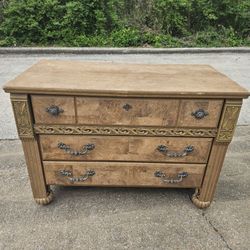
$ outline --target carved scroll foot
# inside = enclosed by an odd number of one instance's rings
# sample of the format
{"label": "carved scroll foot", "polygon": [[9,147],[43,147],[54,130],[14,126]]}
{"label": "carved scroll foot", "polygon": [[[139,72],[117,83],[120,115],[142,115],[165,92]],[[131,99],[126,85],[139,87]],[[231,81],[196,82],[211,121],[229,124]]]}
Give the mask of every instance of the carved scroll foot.
{"label": "carved scroll foot", "polygon": [[50,203],[53,199],[53,193],[51,190],[46,194],[48,195],[44,198],[35,198],[36,203],[40,205],[46,205]]}
{"label": "carved scroll foot", "polygon": [[199,190],[198,188],[194,191],[196,192],[192,195],[192,199],[191,199],[192,201],[195,206],[201,209],[209,207],[211,203],[210,201],[200,201],[199,198]]}

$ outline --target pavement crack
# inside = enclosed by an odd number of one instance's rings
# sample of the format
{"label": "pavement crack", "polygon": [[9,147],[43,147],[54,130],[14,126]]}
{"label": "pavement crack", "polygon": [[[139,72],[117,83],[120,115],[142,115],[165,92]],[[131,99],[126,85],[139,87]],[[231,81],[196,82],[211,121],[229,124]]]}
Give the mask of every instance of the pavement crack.
{"label": "pavement crack", "polygon": [[202,212],[202,215],[206,221],[213,229],[219,236],[223,242],[224,242],[226,246],[229,250],[233,250],[229,245],[227,241],[226,241],[224,237],[211,221],[206,217],[204,212]]}

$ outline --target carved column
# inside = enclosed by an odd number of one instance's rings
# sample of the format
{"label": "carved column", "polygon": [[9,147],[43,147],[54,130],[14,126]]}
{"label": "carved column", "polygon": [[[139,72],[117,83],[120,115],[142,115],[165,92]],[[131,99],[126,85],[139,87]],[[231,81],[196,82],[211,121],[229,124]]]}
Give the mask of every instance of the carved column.
{"label": "carved column", "polygon": [[217,136],[214,140],[212,147],[205,174],[201,188],[197,189],[192,198],[193,203],[200,208],[204,208],[209,206],[212,201],[215,192],[216,186],[223,164],[225,156],[228,146],[232,139],[237,122],[241,107],[243,101],[238,99],[236,100],[226,100],[223,110],[220,122]]}
{"label": "carved column", "polygon": [[37,138],[33,131],[33,123],[32,119],[30,103],[27,95],[23,94],[11,94],[11,100],[15,118],[16,122],[17,129],[20,140],[21,139],[23,146],[25,158],[32,189],[33,194],[35,201],[39,204],[47,204],[52,201],[52,193],[49,189],[45,182],[41,158]]}

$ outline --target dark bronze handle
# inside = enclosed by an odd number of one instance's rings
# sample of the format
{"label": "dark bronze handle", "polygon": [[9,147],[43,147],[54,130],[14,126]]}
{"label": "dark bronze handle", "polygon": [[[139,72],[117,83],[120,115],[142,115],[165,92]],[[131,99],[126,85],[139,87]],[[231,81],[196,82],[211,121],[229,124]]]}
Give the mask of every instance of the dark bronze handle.
{"label": "dark bronze handle", "polygon": [[95,145],[93,144],[87,144],[83,146],[81,150],[78,151],[76,150],[71,149],[70,146],[65,144],[61,142],[58,143],[58,148],[63,150],[67,153],[74,156],[84,155],[87,154],[87,153],[95,148]]}
{"label": "dark bronze handle", "polygon": [[123,106],[123,110],[124,108],[126,111],[130,111],[128,110],[131,109],[133,107],[129,104],[126,104]]}
{"label": "dark bronze handle", "polygon": [[168,150],[167,146],[163,145],[159,145],[157,148],[158,151],[164,154],[169,157],[183,157],[193,152],[194,151],[194,147],[191,145],[188,146],[184,148],[185,149],[179,152],[175,152],[171,151]]}
{"label": "dark bronze handle", "polygon": [[193,116],[197,119],[201,119],[210,114],[206,111],[202,109],[199,109],[194,112],[192,112],[192,116]]}
{"label": "dark bronze handle", "polygon": [[184,178],[188,176],[188,173],[186,172],[181,172],[177,174],[177,178],[175,179],[169,177],[164,173],[163,172],[158,170],[154,174],[155,177],[161,178],[162,182],[167,183],[173,184],[182,182]]}
{"label": "dark bronze handle", "polygon": [[86,181],[89,177],[91,177],[95,175],[95,171],[93,170],[87,170],[84,175],[77,177],[71,177],[73,176],[72,171],[66,170],[60,170],[59,173],[62,176],[68,177],[68,180],[71,182],[82,182]]}
{"label": "dark bronze handle", "polygon": [[58,116],[59,114],[64,112],[64,110],[55,105],[51,105],[50,107],[46,108],[46,112],[47,112],[53,116]]}

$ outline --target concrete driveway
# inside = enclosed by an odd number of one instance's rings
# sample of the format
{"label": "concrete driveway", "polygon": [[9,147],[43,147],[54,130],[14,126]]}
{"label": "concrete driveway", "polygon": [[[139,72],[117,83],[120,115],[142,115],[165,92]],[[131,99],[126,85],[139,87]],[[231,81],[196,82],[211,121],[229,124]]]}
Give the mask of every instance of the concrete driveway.
{"label": "concrete driveway", "polygon": [[[33,201],[23,154],[20,142],[17,136],[8,94],[0,90],[0,185],[1,189],[0,208],[0,249],[118,249],[183,249],[188,250],[199,249],[234,249],[245,250],[249,249],[250,211],[250,101],[245,99],[234,139],[229,148],[224,165],[213,204],[207,210],[199,210],[189,201],[193,190],[183,189],[156,189],[114,188],[74,188],[58,187],[54,188],[55,196],[54,202],[45,207],[36,205]],[[250,90],[250,54],[225,53],[221,54],[205,54],[113,55],[7,55],[0,55],[0,85],[16,76],[34,63],[43,58],[52,58],[72,60],[92,60],[137,63],[172,63],[209,64]]]}

